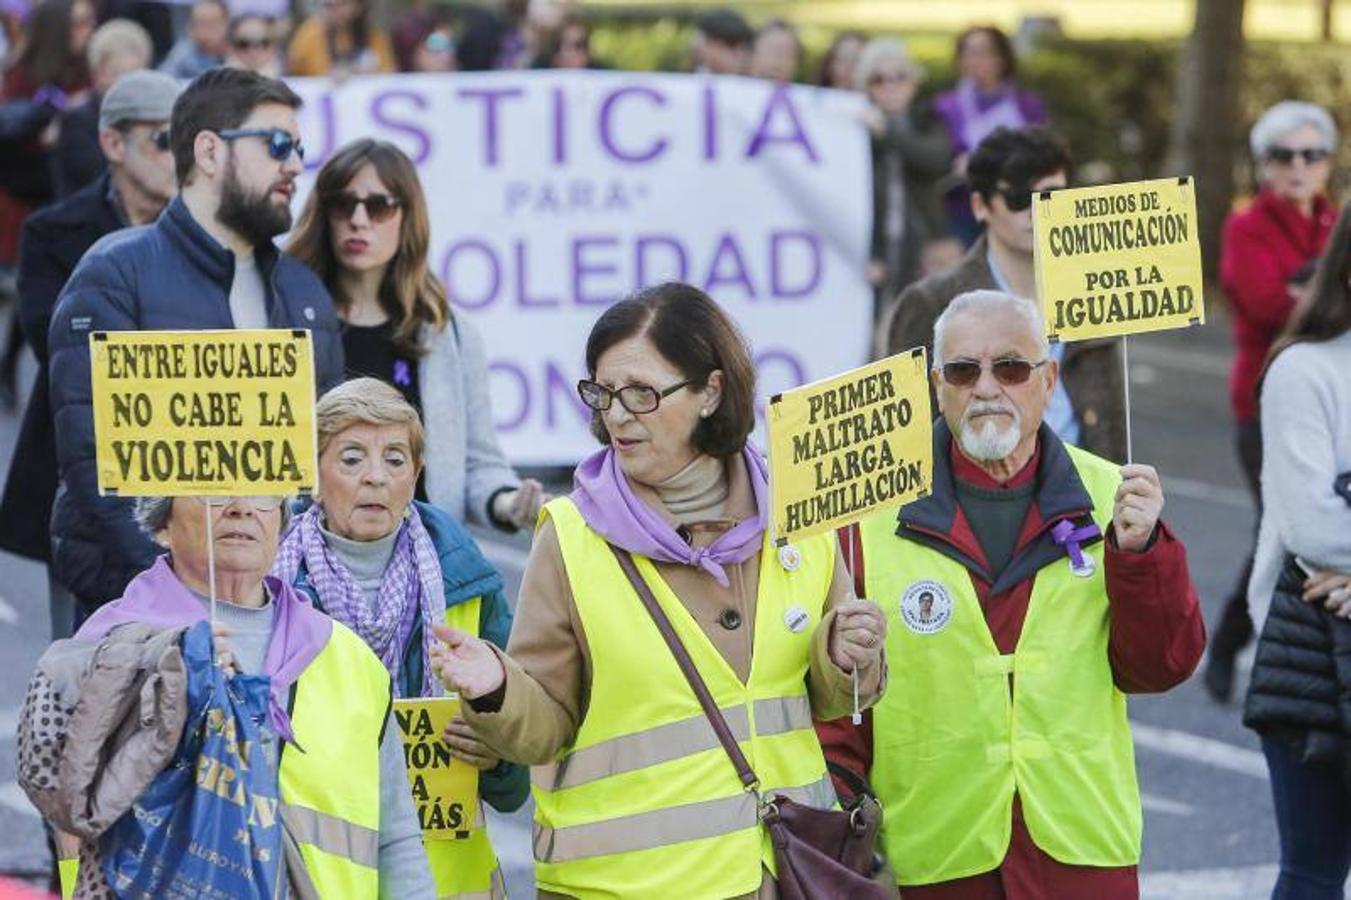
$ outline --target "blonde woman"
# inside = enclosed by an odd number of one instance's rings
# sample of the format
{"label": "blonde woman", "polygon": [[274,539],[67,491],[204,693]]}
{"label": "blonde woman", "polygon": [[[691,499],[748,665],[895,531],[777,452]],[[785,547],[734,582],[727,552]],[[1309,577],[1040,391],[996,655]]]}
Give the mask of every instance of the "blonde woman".
{"label": "blonde woman", "polygon": [[511,530],[532,525],[545,498],[537,480],[520,480],[503,455],[493,429],[483,345],[478,333],[466,322],[452,315],[444,287],[427,266],[430,227],[426,201],[413,162],[390,142],[361,139],[341,148],[321,169],[287,252],[311,266],[328,288],[344,325],[343,342],[349,376],[370,376],[393,384],[422,416],[427,435],[426,469],[416,495],[448,511],[456,520]]}

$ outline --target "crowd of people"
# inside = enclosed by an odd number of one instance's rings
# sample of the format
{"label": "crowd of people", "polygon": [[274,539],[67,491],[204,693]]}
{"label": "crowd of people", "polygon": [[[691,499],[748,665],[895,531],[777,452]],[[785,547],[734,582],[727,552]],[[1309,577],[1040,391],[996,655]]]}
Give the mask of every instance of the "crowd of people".
{"label": "crowd of people", "polygon": [[[304,155],[297,95],[278,74],[354,77],[373,72],[593,66],[586,24],[565,4],[532,0],[455,18],[418,6],[383,31],[362,0],[328,0],[309,18],[269,0],[197,0],[176,41],[157,3],[105,8],[88,0],[42,0],[7,32],[15,47],[0,107],[0,260],[14,267],[17,326],[40,361],[0,508],[0,546],[47,564],[53,644],[34,674],[19,725],[19,781],[51,827],[63,888],[85,898],[115,894],[109,826],[169,764],[178,742],[145,707],[91,717],[114,684],[181,683],[184,658],[165,646],[210,619],[218,667],[270,678],[261,759],[277,771],[286,844],[283,882],[262,893],[301,897],[503,897],[506,890],[481,810],[515,811],[533,792],[535,877],[540,896],[794,897],[812,876],[923,900],[1137,896],[1142,817],[1125,697],[1169,690],[1190,676],[1206,652],[1206,632],[1182,541],[1166,522],[1158,472],[1127,460],[1121,358],[1113,341],[1048,344],[1035,297],[1031,196],[1074,183],[1074,158],[1036,96],[1018,87],[1012,45],[998,28],[971,28],[957,39],[958,85],[927,100],[921,71],[898,40],[842,33],[821,62],[820,85],[866,93],[874,191],[871,260],[878,356],[926,344],[932,361],[933,488],[927,497],[839,532],[780,544],[767,526],[767,463],[753,443],[757,377],[747,339],[712,296],[681,282],[646,286],[598,316],[584,349],[587,376],[576,385],[600,447],[578,466],[566,497],[516,474],[493,433],[483,339],[453,308],[428,259],[431,222],[415,164],[394,144],[365,137],[326,158],[298,216],[290,208]],[[1251,130],[1260,193],[1226,225],[1221,267],[1239,349],[1231,385],[1240,456],[1262,513],[1256,547],[1212,640],[1204,684],[1221,703],[1233,694],[1235,653],[1260,635],[1244,720],[1262,735],[1280,831],[1280,898],[1340,897],[1351,858],[1351,374],[1351,208],[1339,214],[1326,193],[1339,136],[1325,109],[1293,101],[1270,108]],[[313,497],[123,498],[98,492],[88,340],[92,331],[305,328],[315,346],[319,483]],[[479,771],[477,808],[460,840],[423,840],[390,703],[455,693],[463,704],[440,738],[455,758]],[[717,10],[700,15],[691,52],[695,71],[789,81],[802,74],[802,44],[791,25]],[[829,827],[880,836],[874,852],[813,856],[814,876],[795,866],[781,829],[844,808]],[[466,525],[535,531],[515,610]],[[70,787],[76,746],[98,804]],[[156,694],[169,722],[183,694]],[[115,765],[133,747],[135,780]]]}

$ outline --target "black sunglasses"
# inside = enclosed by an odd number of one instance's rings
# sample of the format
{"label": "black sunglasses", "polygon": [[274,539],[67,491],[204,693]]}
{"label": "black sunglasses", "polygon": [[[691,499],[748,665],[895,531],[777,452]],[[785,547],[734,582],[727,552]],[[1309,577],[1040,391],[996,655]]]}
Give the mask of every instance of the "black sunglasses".
{"label": "black sunglasses", "polygon": [[171,143],[171,136],[168,128],[163,128],[154,132],[150,137],[150,139],[154,147],[161,152],[166,152],[170,149]]}
{"label": "black sunglasses", "polygon": [[596,411],[608,411],[616,397],[624,408],[633,415],[654,412],[659,406],[662,399],[689,385],[694,384],[693,380],[685,380],[661,390],[649,385],[639,384],[628,385],[617,389],[612,389],[594,381],[582,379],[577,383],[577,391],[584,404]]}
{"label": "black sunglasses", "polygon": [[[990,368],[997,382],[1006,386],[1014,386],[1026,383],[1034,370],[1046,364],[1045,359],[1035,363],[1021,358],[1002,358],[992,362]],[[950,385],[963,388],[972,386],[978,381],[983,370],[983,364],[973,360],[959,360],[943,364],[941,371],[943,379]]]}
{"label": "black sunglasses", "polygon": [[1328,159],[1331,155],[1330,151],[1323,148],[1301,148],[1297,149],[1277,146],[1268,149],[1266,156],[1268,160],[1284,165],[1292,164],[1296,157],[1302,157],[1305,163],[1311,165]]}
{"label": "black sunglasses", "polygon": [[378,223],[384,222],[392,218],[400,206],[400,198],[387,194],[371,194],[364,196],[359,196],[354,193],[345,191],[324,197],[324,205],[330,215],[350,221],[359,206],[364,208],[367,216],[371,222]]}
{"label": "black sunglasses", "polygon": [[254,39],[238,37],[232,40],[232,46],[237,50],[271,49],[273,42],[271,38],[262,38]]}
{"label": "black sunglasses", "polygon": [[282,163],[289,159],[293,151],[303,162],[304,152],[302,142],[283,129],[277,128],[268,129],[230,129],[217,132],[220,137],[228,141],[248,137],[261,137],[267,139],[269,156]]}

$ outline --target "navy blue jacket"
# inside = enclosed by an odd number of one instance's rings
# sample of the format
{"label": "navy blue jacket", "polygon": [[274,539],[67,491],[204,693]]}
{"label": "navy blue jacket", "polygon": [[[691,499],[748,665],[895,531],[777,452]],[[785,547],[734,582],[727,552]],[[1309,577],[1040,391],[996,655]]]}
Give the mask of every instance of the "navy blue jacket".
{"label": "navy blue jacket", "polygon": [[[95,463],[89,343],[93,331],[228,329],[234,327],[228,303],[235,258],[194,220],[181,199],[174,199],[154,224],[108,234],[90,248],[60,294],[48,336],[52,408],[60,481],[52,515],[53,571],[87,609],[121,596],[132,577],[149,567],[160,551],[133,521],[131,499],[99,496]],[[344,366],[339,324],[330,296],[315,274],[268,242],[254,249],[267,289],[268,320],[271,327],[312,330],[319,392],[342,381]]]}

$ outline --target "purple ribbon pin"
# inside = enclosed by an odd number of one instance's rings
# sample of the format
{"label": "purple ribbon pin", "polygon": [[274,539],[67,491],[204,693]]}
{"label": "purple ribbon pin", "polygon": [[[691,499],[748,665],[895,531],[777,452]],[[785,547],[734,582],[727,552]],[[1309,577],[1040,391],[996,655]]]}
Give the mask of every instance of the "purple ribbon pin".
{"label": "purple ribbon pin", "polygon": [[1101,537],[1101,530],[1095,522],[1077,529],[1070,520],[1062,520],[1052,527],[1050,533],[1055,543],[1060,546],[1064,547],[1070,558],[1071,568],[1076,571],[1083,570],[1086,565],[1086,559],[1081,548],[1082,542]]}
{"label": "purple ribbon pin", "polygon": [[411,374],[409,363],[405,360],[399,359],[394,362],[393,378],[394,384],[403,387],[410,387],[412,383]]}

